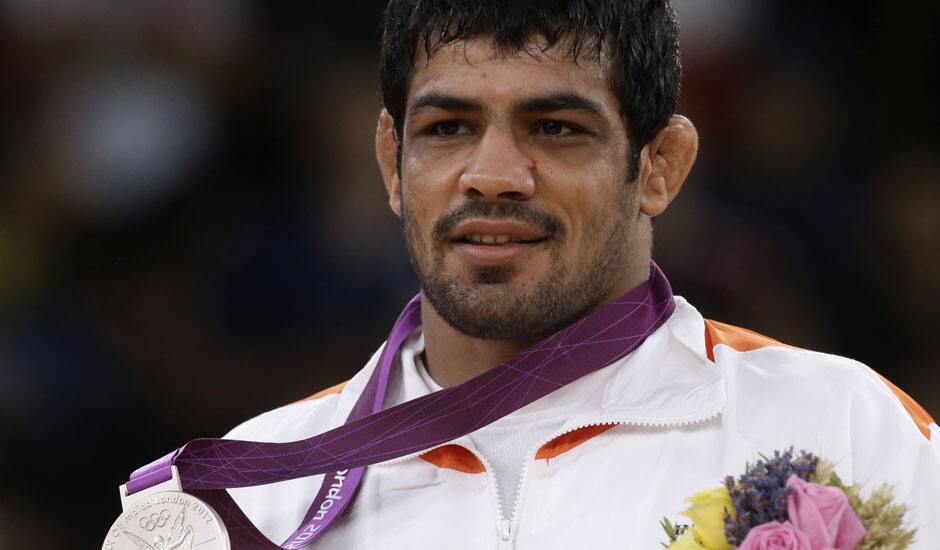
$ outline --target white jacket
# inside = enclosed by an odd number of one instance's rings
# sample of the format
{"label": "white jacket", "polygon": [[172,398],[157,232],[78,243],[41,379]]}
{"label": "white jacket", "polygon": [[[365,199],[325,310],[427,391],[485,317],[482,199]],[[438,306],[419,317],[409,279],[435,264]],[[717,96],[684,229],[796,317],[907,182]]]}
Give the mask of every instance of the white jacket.
{"label": "white jacket", "polygon": [[[913,401],[865,366],[853,360],[789,347],[748,331],[705,320],[684,299],[676,297],[677,309],[670,319],[630,355],[572,384],[600,382],[555,438],[531,453],[519,486],[514,517],[505,521],[492,476],[466,436],[440,448],[368,467],[354,503],[313,548],[330,549],[565,549],[656,550],[666,538],[658,522],[665,516],[678,521],[687,505],[683,500],[699,490],[719,485],[726,475],[738,476],[761,455],[788,448],[804,449],[835,462],[840,478],[872,490],[885,481],[895,487],[896,500],[909,505],[908,524],[918,529],[914,550],[940,549],[940,429]],[[376,364],[379,353],[346,384],[254,418],[227,434],[228,438],[276,442],[301,440],[342,424]],[[264,486],[230,491],[250,519],[271,539],[280,544],[299,525],[318,489],[322,475]]]}

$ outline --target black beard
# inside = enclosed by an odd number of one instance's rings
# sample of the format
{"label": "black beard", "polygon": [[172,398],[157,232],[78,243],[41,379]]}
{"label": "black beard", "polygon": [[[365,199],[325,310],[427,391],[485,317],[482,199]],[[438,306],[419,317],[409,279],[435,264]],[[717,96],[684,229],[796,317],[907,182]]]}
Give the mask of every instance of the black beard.
{"label": "black beard", "polygon": [[[407,247],[423,293],[440,316],[455,329],[470,337],[493,340],[537,340],[548,336],[573,323],[604,304],[621,277],[625,254],[625,222],[620,219],[603,239],[604,244],[592,260],[590,268],[579,274],[573,273],[561,260],[558,253],[566,237],[561,222],[523,202],[507,202],[494,205],[475,200],[469,200],[456,210],[443,217],[436,225],[433,233],[432,258],[420,258],[416,252],[416,243],[420,242],[417,228],[403,204],[402,221]],[[446,237],[459,222],[472,217],[515,220],[542,228],[549,237],[540,245],[549,247],[553,268],[549,275],[537,283],[509,285],[517,268],[511,265],[474,269],[472,283],[464,284],[445,273],[443,248],[448,241]]]}

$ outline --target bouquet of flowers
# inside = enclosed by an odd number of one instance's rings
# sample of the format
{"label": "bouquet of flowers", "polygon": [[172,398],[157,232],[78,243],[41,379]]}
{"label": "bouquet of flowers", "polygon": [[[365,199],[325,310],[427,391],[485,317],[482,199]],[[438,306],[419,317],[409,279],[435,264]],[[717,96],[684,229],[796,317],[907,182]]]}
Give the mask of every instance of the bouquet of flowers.
{"label": "bouquet of flowers", "polygon": [[906,506],[894,503],[891,487],[883,484],[866,499],[862,499],[858,485],[845,485],[835,473],[832,463],[806,452],[794,455],[792,448],[747,466],[745,474],[736,479],[732,476],[725,477],[723,486],[702,491],[685,500],[691,506],[682,513],[692,524],[674,524],[664,517],[662,524],[670,540],[662,545],[671,550],[905,550],[912,542],[916,531],[903,528]]}

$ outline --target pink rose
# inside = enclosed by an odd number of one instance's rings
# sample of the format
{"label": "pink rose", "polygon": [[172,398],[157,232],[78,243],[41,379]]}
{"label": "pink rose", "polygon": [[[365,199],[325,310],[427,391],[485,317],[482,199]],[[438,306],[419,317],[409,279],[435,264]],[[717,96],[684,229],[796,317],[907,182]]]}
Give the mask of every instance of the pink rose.
{"label": "pink rose", "polygon": [[738,546],[738,550],[811,550],[810,544],[805,535],[798,530],[789,522],[780,523],[772,521],[750,529],[744,541]]}
{"label": "pink rose", "polygon": [[809,541],[811,550],[855,550],[864,537],[866,532],[862,523],[849,504],[846,495],[838,488],[807,482],[792,474],[788,479],[787,485],[792,491],[787,500],[789,520],[799,531],[805,534]]}

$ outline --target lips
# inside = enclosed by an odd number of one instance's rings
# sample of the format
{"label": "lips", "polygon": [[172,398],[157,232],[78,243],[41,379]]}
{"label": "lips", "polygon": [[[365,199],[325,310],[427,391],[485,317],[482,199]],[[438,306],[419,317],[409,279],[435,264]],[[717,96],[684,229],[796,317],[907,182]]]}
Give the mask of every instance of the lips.
{"label": "lips", "polygon": [[503,264],[516,260],[541,247],[548,237],[545,231],[539,228],[512,221],[472,220],[458,225],[450,236],[455,249],[464,259],[479,265],[494,266]]}
{"label": "lips", "polygon": [[535,242],[544,240],[548,237],[543,229],[517,222],[500,220],[483,220],[479,219],[469,221],[459,224],[451,234],[450,238],[455,241],[472,242],[478,244],[498,244]]}

